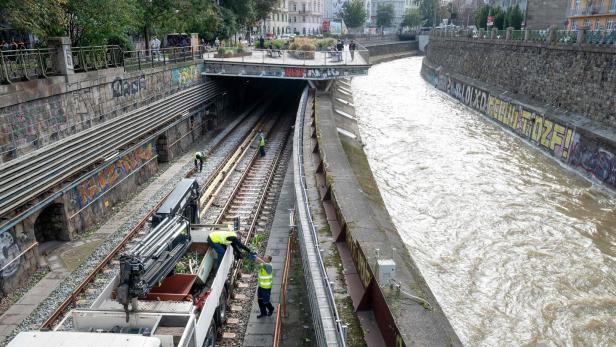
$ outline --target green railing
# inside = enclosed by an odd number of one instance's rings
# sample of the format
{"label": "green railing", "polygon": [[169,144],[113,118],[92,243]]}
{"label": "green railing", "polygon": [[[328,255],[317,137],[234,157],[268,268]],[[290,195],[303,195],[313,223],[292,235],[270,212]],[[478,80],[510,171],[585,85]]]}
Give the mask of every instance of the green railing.
{"label": "green railing", "polygon": [[45,78],[49,76],[57,75],[58,71],[55,67],[54,60],[57,53],[55,49],[42,48],[40,49],[0,50],[0,83],[9,83],[34,79],[39,78]]}
{"label": "green railing", "polygon": [[122,49],[118,46],[87,46],[85,47],[74,47],[71,49],[74,69],[75,72],[84,72],[122,66]]}
{"label": "green railing", "polygon": [[431,32],[431,36],[437,38],[464,38],[482,40],[486,39],[497,40],[504,40],[556,44],[560,45],[575,44],[584,44],[597,45],[616,48],[616,30],[583,31],[573,30],[498,30],[486,31],[482,30],[476,31],[471,31],[463,29],[459,30],[450,30],[436,29]]}
{"label": "green railing", "polygon": [[161,66],[200,59],[202,59],[206,50],[205,46],[197,46],[189,47],[175,47],[160,49],[129,51],[123,52],[123,60],[125,71],[133,71]]}
{"label": "green railing", "polygon": [[557,30],[555,33],[555,41],[561,43],[576,43],[578,34],[577,31],[561,30]]}
{"label": "green railing", "polygon": [[549,34],[550,33],[546,30],[529,30],[527,36],[528,34],[528,38],[527,40],[531,42],[547,42]]}
{"label": "green railing", "polygon": [[511,31],[511,40],[518,41],[523,41],[525,38],[525,31],[523,30],[515,30]]}

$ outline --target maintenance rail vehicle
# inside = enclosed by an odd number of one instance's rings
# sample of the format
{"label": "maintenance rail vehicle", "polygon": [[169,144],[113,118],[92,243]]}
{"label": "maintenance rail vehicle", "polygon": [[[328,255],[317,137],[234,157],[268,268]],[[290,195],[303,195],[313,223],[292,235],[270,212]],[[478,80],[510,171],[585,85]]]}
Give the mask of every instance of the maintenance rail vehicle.
{"label": "maintenance rail vehicle", "polygon": [[73,309],[50,331],[31,331],[21,332],[9,343],[9,347],[43,346],[50,347],[111,347],[206,347],[215,346],[218,331],[222,330],[229,293],[232,282],[231,275],[235,261],[232,248],[228,247],[218,268],[214,270],[217,253],[207,245],[207,239],[210,232],[222,228],[239,230],[239,218],[235,219],[233,225],[199,225],[199,187],[196,180],[187,178],[181,181],[163,203],[152,218],[150,230],[137,244],[120,255],[119,273],[104,288],[88,309]]}

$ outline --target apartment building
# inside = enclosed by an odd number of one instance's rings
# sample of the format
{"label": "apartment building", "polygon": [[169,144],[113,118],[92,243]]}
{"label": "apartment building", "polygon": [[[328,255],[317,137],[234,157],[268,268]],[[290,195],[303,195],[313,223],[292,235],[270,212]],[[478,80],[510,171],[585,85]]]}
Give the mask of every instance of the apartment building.
{"label": "apartment building", "polygon": [[572,29],[581,29],[583,28],[593,30],[612,30],[616,29],[616,0],[570,0],[570,8],[568,20],[569,28]]}
{"label": "apartment building", "polygon": [[265,21],[265,25],[264,30],[268,35],[278,36],[287,33],[291,33],[291,29],[289,20],[289,16],[287,8],[288,4],[288,0],[280,0],[274,8],[268,17]]}
{"label": "apartment building", "polygon": [[291,33],[295,33],[299,35],[313,35],[320,34],[323,16],[323,0],[290,0],[287,7],[290,31]]}

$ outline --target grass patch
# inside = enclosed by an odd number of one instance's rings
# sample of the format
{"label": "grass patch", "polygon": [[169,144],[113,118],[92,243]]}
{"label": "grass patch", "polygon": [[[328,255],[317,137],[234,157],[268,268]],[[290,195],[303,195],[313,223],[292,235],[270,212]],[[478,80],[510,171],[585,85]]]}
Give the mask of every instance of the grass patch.
{"label": "grass patch", "polygon": [[74,271],[78,267],[106,240],[98,239],[100,240],[93,240],[85,244],[78,247],[74,247],[69,250],[65,252],[60,256],[62,260],[65,264],[70,272]]}

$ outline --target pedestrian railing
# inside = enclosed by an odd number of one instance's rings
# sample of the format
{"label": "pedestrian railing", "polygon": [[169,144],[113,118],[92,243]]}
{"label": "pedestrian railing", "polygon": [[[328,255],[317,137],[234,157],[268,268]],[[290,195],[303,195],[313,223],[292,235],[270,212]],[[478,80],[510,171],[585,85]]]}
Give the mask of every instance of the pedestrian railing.
{"label": "pedestrian railing", "polygon": [[599,30],[595,31],[585,30],[558,30],[554,29],[542,30],[515,30],[509,28],[506,30],[496,30],[486,31],[482,29],[478,31],[472,31],[463,29],[459,30],[454,30],[436,29],[431,32],[431,36],[435,39],[445,39],[452,38],[461,39],[489,40],[510,41],[527,42],[568,45],[566,44],[584,44],[611,47],[616,47],[616,30]]}
{"label": "pedestrian railing", "polygon": [[57,53],[56,49],[42,48],[38,49],[0,50],[0,83],[9,83],[40,78],[44,78],[55,75],[59,73],[54,61]]}
{"label": "pedestrian railing", "polygon": [[208,61],[254,63],[278,65],[309,66],[313,65],[318,66],[357,65],[364,65],[369,64],[369,53],[367,49],[362,48],[351,51],[347,50],[343,51],[310,51],[283,49],[259,49],[253,48],[231,54],[231,50],[228,51],[229,54],[222,54],[218,52],[205,52],[202,58]]}
{"label": "pedestrian railing", "polygon": [[206,46],[188,46],[186,47],[173,47],[161,49],[156,49],[129,51],[123,52],[124,67],[126,71],[133,71],[162,66],[201,59],[206,52]]}
{"label": "pedestrian railing", "polygon": [[[124,51],[118,46],[111,45],[107,46],[98,46],[66,47],[67,49],[49,48],[6,50],[0,50],[0,80],[3,84],[61,75],[62,71],[58,65],[63,60],[68,69],[78,73],[118,67],[123,67],[125,71],[133,71],[160,66],[201,59],[206,51],[206,46],[173,47],[169,48],[131,51]],[[60,60],[58,54],[67,55]]]}
{"label": "pedestrian railing", "polygon": [[281,340],[282,336],[282,321],[281,306],[282,305],[278,304],[276,310],[277,311],[276,316],[276,320],[274,333],[272,347],[279,347],[280,345]]}
{"label": "pedestrian railing", "polygon": [[84,72],[122,66],[122,49],[118,46],[86,46],[84,47],[74,47],[71,49],[74,69],[75,72]]}

